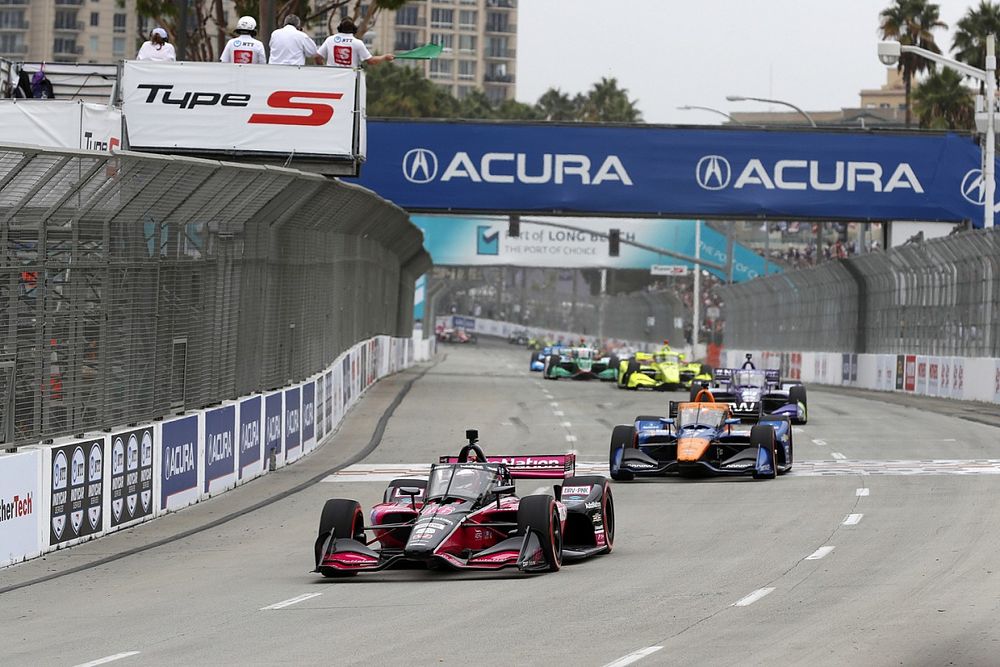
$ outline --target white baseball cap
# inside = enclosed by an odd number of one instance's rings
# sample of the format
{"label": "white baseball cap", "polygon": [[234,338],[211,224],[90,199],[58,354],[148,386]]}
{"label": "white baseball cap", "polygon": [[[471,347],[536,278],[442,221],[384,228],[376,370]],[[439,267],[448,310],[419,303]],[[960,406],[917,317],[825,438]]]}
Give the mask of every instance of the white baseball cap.
{"label": "white baseball cap", "polygon": [[152,29],[152,35],[156,35],[160,37],[165,40],[168,39],[168,34],[166,30],[160,27]]}

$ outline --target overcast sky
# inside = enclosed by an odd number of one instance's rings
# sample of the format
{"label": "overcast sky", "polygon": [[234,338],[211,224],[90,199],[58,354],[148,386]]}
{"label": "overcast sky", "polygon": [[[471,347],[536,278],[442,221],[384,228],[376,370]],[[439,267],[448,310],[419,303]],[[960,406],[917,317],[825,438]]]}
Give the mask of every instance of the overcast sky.
{"label": "overcast sky", "polygon": [[[809,110],[834,110],[859,104],[858,90],[883,85],[887,72],[876,57],[878,15],[890,0],[520,0],[518,12],[518,44],[517,99],[532,103],[551,86],[572,94],[584,91],[603,76],[614,77],[637,99],[646,122],[716,124],[726,119],[708,112],[676,110],[680,105],[698,105],[731,111],[768,110],[768,105],[727,102],[728,94],[784,99]],[[954,25],[979,0],[938,0],[942,18],[950,28],[939,33],[938,44],[949,53]]]}

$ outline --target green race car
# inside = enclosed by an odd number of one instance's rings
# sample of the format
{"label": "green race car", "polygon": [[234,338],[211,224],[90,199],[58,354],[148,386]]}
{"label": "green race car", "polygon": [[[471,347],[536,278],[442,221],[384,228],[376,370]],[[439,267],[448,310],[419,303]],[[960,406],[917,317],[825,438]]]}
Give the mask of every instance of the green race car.
{"label": "green race car", "polygon": [[597,379],[611,381],[615,379],[615,370],[608,357],[600,357],[595,349],[581,347],[579,348],[562,348],[559,354],[553,354],[547,357],[543,373],[545,379],[558,379],[562,378],[583,379]]}

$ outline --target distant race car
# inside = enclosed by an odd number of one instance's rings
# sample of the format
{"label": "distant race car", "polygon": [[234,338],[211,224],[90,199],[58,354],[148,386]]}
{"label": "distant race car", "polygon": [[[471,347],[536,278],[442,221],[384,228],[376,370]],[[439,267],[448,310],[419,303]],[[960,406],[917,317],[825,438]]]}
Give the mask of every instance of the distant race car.
{"label": "distant race car", "polygon": [[530,365],[529,367],[531,371],[540,372],[544,371],[546,360],[550,355],[559,355],[564,348],[558,345],[552,345],[541,348],[541,350],[531,352],[530,359]]}
{"label": "distant race car", "polygon": [[513,329],[508,336],[508,341],[510,344],[523,345],[527,344],[529,340],[528,331],[525,329]]}
{"label": "distant race car", "polygon": [[787,416],[767,415],[749,429],[740,426],[740,419],[733,417],[729,404],[715,401],[707,390],[701,390],[697,401],[670,404],[670,417],[642,415],[637,417],[633,424],[615,426],[611,436],[609,459],[610,477],[615,480],[630,480],[637,476],[652,476],[678,472],[681,476],[718,475],[751,475],[756,479],[769,479],[791,470],[793,462],[793,446],[791,425]]}
{"label": "distant race car", "polygon": [[584,347],[573,347],[571,348],[561,348],[558,353],[552,353],[546,359],[543,371],[544,378],[553,380],[561,378],[614,380],[615,374],[609,357],[600,357],[595,349]]}
{"label": "distant race car", "polygon": [[[329,499],[323,507],[315,548],[316,571],[330,578],[412,564],[459,569],[492,570],[515,567],[524,572],[558,571],[564,561],[611,552],[615,535],[614,505],[610,484],[603,476],[574,476],[575,454],[486,457],[478,444],[477,430],[466,431],[468,442],[456,457],[444,457],[430,468],[429,479],[395,479],[389,483],[382,502],[374,506],[367,525],[359,502],[343,499]],[[515,479],[563,479],[561,485],[554,485],[554,495],[515,496]]]}
{"label": "distant race car", "polygon": [[466,331],[465,329],[457,328],[447,328],[438,333],[438,341],[449,343],[467,343],[476,344],[478,341],[475,333]]}
{"label": "distant race car", "polygon": [[686,389],[690,389],[695,382],[710,382],[713,378],[713,374],[711,366],[700,362],[692,361],[687,361],[683,353],[679,355],[681,360],[681,368],[679,373],[681,386]]}
{"label": "distant race car", "polygon": [[707,389],[717,401],[731,403],[734,416],[746,421],[757,421],[764,415],[787,415],[794,424],[806,424],[808,419],[806,388],[799,381],[781,383],[779,370],[757,369],[753,363],[751,354],[746,354],[746,360],[740,369],[728,368],[715,369],[711,385],[696,383],[691,386],[692,399],[702,388]]}
{"label": "distant race car", "polygon": [[632,357],[619,361],[617,380],[617,387],[623,389],[634,389],[645,388],[668,391],[679,389],[682,385],[682,373],[681,355],[666,346],[654,353],[637,352]]}

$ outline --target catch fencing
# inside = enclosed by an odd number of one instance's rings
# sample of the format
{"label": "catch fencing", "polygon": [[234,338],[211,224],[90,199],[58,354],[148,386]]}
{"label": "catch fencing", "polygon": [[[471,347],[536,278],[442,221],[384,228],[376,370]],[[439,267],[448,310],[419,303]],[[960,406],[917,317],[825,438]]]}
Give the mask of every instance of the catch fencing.
{"label": "catch fencing", "polygon": [[1000,357],[996,315],[1000,306],[1000,234],[990,230],[980,230],[829,263],[814,268],[785,273],[725,287],[721,292],[725,301],[727,347],[748,349],[829,351],[847,353],[911,353],[968,357]]}
{"label": "catch fencing", "polygon": [[0,146],[0,392],[0,440],[7,447],[118,425],[146,421],[298,382],[325,367],[356,342],[378,335],[410,336],[414,280],[431,266],[419,232],[402,210],[364,189],[295,170],[123,152],[110,154]]}

